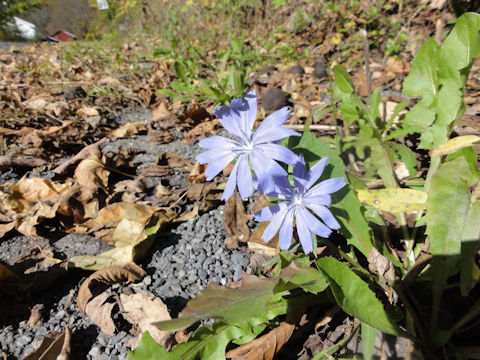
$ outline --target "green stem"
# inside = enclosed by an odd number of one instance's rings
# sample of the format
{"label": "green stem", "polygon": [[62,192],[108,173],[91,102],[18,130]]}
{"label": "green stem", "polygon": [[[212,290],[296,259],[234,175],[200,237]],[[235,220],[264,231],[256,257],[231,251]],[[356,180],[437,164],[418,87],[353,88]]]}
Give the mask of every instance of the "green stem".
{"label": "green stem", "polygon": [[357,322],[354,326],[350,334],[336,344],[332,346],[328,349],[321,352],[315,355],[312,360],[328,359],[332,356],[331,355],[338,351],[342,348],[347,345],[349,341],[350,341],[357,330],[359,328],[360,322]]}

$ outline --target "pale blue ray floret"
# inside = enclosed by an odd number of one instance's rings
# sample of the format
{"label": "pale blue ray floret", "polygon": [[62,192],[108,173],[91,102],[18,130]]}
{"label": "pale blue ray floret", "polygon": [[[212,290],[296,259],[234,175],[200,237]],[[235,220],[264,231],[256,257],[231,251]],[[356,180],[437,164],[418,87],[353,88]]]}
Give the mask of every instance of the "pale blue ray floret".
{"label": "pale blue ray floret", "polygon": [[[275,185],[272,179],[279,176],[287,176],[286,171],[275,161],[280,161],[292,166],[297,160],[297,156],[289,149],[273,142],[278,141],[290,136],[301,136],[296,132],[282,126],[288,118],[290,112],[287,107],[278,110],[268,116],[254,132],[253,128],[257,111],[257,101],[255,91],[249,91],[244,98],[235,99],[231,101],[230,107],[222,106],[216,109],[214,113],[226,130],[233,136],[235,140],[220,136],[213,136],[200,141],[199,146],[208,150],[197,156],[197,161],[201,164],[209,163],[205,173],[207,180],[211,180],[217,175],[230,163],[237,159],[228,180],[221,200],[229,200],[237,185],[241,197],[245,198],[251,195],[255,188],[265,191],[273,190]],[[255,177],[252,176],[250,165],[253,170]]]}
{"label": "pale blue ray floret", "polygon": [[[305,253],[313,252],[313,245],[311,232],[324,238],[328,238],[333,229],[339,229],[340,225],[328,208],[331,204],[331,195],[346,185],[343,177],[327,179],[315,185],[322,174],[328,159],[324,157],[312,167],[307,174],[303,155],[299,155],[297,163],[293,166],[293,175],[294,187],[291,186],[286,177],[277,178],[278,186],[276,192],[267,192],[266,195],[280,199],[277,203],[261,210],[254,215],[255,219],[260,222],[271,220],[261,238],[267,242],[271,240],[279,230],[279,241],[280,249],[285,250],[289,248],[291,244],[293,233],[294,222],[299,239]],[[323,224],[317,217],[323,220]]]}

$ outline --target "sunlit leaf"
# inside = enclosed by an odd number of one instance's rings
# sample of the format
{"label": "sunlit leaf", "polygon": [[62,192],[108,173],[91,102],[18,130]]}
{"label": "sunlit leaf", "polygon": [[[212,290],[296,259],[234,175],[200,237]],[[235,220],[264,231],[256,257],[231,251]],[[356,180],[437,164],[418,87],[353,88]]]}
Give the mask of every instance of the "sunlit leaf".
{"label": "sunlit leaf", "polygon": [[449,140],[445,143],[439,146],[430,152],[430,156],[434,157],[435,156],[441,156],[451,154],[461,149],[469,146],[480,141],[480,136],[474,135],[467,135],[463,136],[459,136]]}
{"label": "sunlit leaf", "polygon": [[364,190],[357,190],[357,194],[360,201],[381,210],[393,213],[408,212],[412,212],[426,209],[427,193],[422,191],[404,188],[388,189]]}
{"label": "sunlit leaf", "polygon": [[357,318],[375,328],[387,333],[400,336],[403,332],[386,312],[382,304],[368,285],[345,264],[331,257],[325,257],[317,260],[317,265],[322,272],[329,278],[330,286],[337,302],[346,313]]}

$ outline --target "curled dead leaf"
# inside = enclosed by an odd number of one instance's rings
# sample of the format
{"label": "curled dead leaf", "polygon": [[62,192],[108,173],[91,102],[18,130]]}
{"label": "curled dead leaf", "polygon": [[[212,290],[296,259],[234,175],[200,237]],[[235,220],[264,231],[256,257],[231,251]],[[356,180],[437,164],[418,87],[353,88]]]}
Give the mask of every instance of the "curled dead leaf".
{"label": "curled dead leaf", "polygon": [[106,188],[108,184],[109,171],[105,169],[104,165],[100,158],[100,154],[101,153],[97,152],[91,155],[87,158],[81,161],[75,170],[75,178],[80,185],[92,193],[96,193],[99,187],[106,192],[108,192]]}
{"label": "curled dead leaf", "polygon": [[124,138],[138,133],[142,131],[146,131],[147,129],[144,123],[145,122],[130,122],[120,127],[106,133],[109,135],[118,138]]}
{"label": "curled dead leaf", "polygon": [[206,182],[205,170],[206,170],[207,165],[205,164],[200,164],[196,162],[193,167],[189,175],[189,183],[191,184],[198,183],[202,183]]}
{"label": "curled dead leaf", "polygon": [[162,330],[151,324],[154,322],[167,320],[171,319],[166,305],[158,298],[151,297],[143,294],[134,294],[130,295],[120,294],[120,303],[123,317],[133,325],[136,337],[129,342],[130,347],[134,349],[140,340],[144,332],[148,331],[149,333],[157,343],[168,349],[172,343],[172,334],[168,331]]}
{"label": "curled dead leaf", "polygon": [[238,240],[244,242],[248,242],[250,235],[250,229],[247,224],[250,219],[250,217],[247,213],[244,205],[240,195],[236,190],[233,195],[229,199],[226,203],[226,210],[224,216],[224,221],[228,235],[231,236],[236,236]]}
{"label": "curled dead leaf", "polygon": [[80,311],[85,315],[85,309],[87,304],[92,298],[102,292],[98,290],[99,285],[111,285],[117,283],[127,283],[139,281],[146,275],[145,271],[142,268],[135,264],[125,264],[124,266],[120,266],[105,268],[97,271],[88,277],[82,284],[79,290],[77,303]]}
{"label": "curled dead leaf", "polygon": [[60,360],[68,360],[70,356],[71,333],[71,329],[67,327],[63,333],[55,332],[50,332],[46,334],[38,348],[29,355],[22,360],[51,360],[55,359]]}

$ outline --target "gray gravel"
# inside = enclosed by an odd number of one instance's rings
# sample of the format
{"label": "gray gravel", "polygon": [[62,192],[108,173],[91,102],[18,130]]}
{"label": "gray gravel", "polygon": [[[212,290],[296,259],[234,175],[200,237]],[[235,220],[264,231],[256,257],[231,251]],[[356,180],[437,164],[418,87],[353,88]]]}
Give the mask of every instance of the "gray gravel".
{"label": "gray gravel", "polygon": [[[249,259],[243,251],[227,249],[224,245],[227,234],[224,226],[223,215],[226,206],[222,206],[179,225],[171,230],[166,236],[159,238],[151,252],[151,257],[145,260],[142,266],[148,274],[140,284],[125,287],[118,284],[111,286],[108,291],[115,293],[123,293],[140,292],[159,297],[168,306],[171,316],[175,317],[183,308],[187,302],[210,283],[225,285],[232,281],[240,280],[249,263]],[[4,352],[9,360],[23,358],[37,348],[48,331],[63,331],[66,326],[72,328],[71,359],[108,360],[125,359],[128,349],[124,345],[132,336],[126,323],[118,323],[118,330],[112,338],[100,332],[99,328],[86,317],[82,317],[75,302],[76,292],[72,295],[70,290],[78,291],[78,283],[91,273],[84,271],[76,270],[69,273],[68,277],[34,299],[29,307],[39,304],[43,305],[43,323],[33,328],[27,324],[29,314],[27,313],[0,324],[0,350]],[[182,156],[188,161],[194,164],[196,155],[203,151],[197,146],[198,140],[191,144],[187,144],[180,138],[168,144],[154,145],[148,143],[152,139],[144,134],[126,139],[116,139],[102,149],[103,154],[131,148],[139,150],[134,160],[138,168],[153,165],[162,152],[171,152]],[[96,255],[106,250],[109,246],[90,236],[68,234],[50,242],[57,257],[64,258],[80,255]],[[9,239],[0,239],[0,261],[13,265],[37,247],[24,236],[14,236]],[[180,186],[187,181],[188,174],[179,172],[166,177],[172,186]],[[148,112],[125,114],[120,123],[139,120],[143,116],[148,117]],[[147,178],[152,187],[162,179],[161,177]]]}

